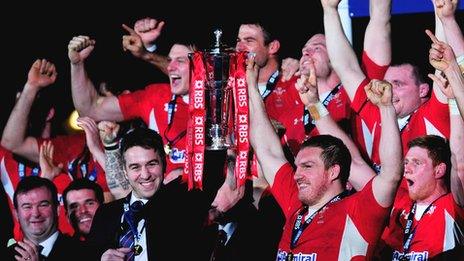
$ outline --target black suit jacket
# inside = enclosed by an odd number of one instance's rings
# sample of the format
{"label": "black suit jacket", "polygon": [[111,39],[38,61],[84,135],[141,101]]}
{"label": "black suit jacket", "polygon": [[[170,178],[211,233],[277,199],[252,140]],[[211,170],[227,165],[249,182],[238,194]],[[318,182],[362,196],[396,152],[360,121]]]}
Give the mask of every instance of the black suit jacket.
{"label": "black suit jacket", "polygon": [[8,202],[8,197],[5,191],[3,186],[1,186],[0,191],[0,211],[1,215],[0,222],[0,226],[1,230],[0,235],[0,249],[4,250],[7,248],[7,244],[9,239],[13,238],[13,227],[14,225],[11,211]]}
{"label": "black suit jacket", "polygon": [[246,261],[263,260],[259,258],[261,254],[257,246],[264,235],[255,232],[260,225],[257,221],[257,213],[256,209],[252,204],[252,202],[240,201],[230,211],[231,213],[226,213],[226,222],[233,222],[236,224],[236,228],[224,247],[220,247],[216,246],[217,242],[217,225],[212,225],[205,228],[204,239],[201,241],[208,246],[206,253],[200,260],[209,260],[214,253],[216,260],[214,261],[236,261],[234,260]]}
{"label": "black suit jacket", "polygon": [[[39,259],[42,261],[59,261],[66,260],[64,261],[82,260],[86,260],[87,254],[84,248],[82,243],[69,236],[59,233],[58,237],[54,244],[52,249],[48,256],[48,257],[41,256]],[[16,243],[8,248],[8,256],[7,260],[17,260],[13,257],[18,253],[13,249],[19,245]]]}
{"label": "black suit jacket", "polygon": [[[189,253],[188,256],[195,254],[195,248],[194,243],[198,241],[204,219],[209,208],[209,203],[200,191],[195,191],[188,192],[183,184],[179,184],[179,181],[174,181],[167,185],[160,188],[144,207],[145,221],[145,228],[147,243],[147,250],[148,260],[177,260],[176,255]],[[99,207],[95,215],[88,241],[90,247],[95,249],[96,256],[93,258],[97,261],[107,249],[112,249],[119,248],[119,237],[121,233],[121,218],[123,214],[123,205],[127,198],[124,198]]]}
{"label": "black suit jacket", "polygon": [[[181,182],[181,178],[162,186],[147,203],[144,207],[145,219],[145,227],[147,242],[148,260],[180,260],[187,257],[191,260],[200,260],[199,257],[204,253],[203,246],[200,242],[204,223],[213,198],[221,181],[222,173],[225,159],[219,155],[213,155],[223,160],[210,161],[215,165],[204,165],[207,173],[204,177],[204,191],[196,190],[188,191],[187,184]],[[102,254],[108,249],[114,249],[119,247],[119,236],[121,232],[121,218],[123,214],[123,205],[126,198],[99,206],[94,218],[88,241],[89,246],[95,254],[94,259],[99,261]]]}
{"label": "black suit jacket", "polygon": [[[250,194],[246,194],[236,205],[226,212],[221,221],[222,223],[233,222],[237,224],[234,232],[224,247],[220,249],[219,255],[215,255],[217,261],[233,261],[237,260],[244,261],[250,261],[259,260],[268,261],[276,259],[277,251],[282,232],[285,219],[280,208],[272,195],[264,193],[260,201],[258,210],[254,207]],[[203,243],[208,245],[207,253],[200,260],[209,260],[215,250],[217,237],[217,229],[215,224],[205,228]],[[246,193],[251,192],[246,190]]]}

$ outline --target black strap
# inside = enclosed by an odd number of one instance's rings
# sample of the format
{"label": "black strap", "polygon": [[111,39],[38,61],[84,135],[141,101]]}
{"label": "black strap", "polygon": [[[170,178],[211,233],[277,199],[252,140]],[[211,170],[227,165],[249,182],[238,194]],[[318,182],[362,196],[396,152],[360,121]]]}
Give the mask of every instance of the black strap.
{"label": "black strap", "polygon": [[168,124],[168,128],[171,125],[175,110],[176,105],[176,101],[177,95],[173,94],[169,103],[168,104],[167,112],[168,114],[168,118],[167,122]]}
{"label": "black strap", "polygon": [[275,87],[278,80],[279,74],[279,70],[276,70],[271,76],[268,81],[266,85],[266,89],[265,90],[261,96],[264,101],[270,94],[271,94]]}
{"label": "black strap", "polygon": [[168,118],[168,122],[167,120],[168,125],[163,134],[167,142],[166,146],[171,149],[182,137],[186,135],[186,130],[185,130],[181,132],[175,137],[173,139],[169,139],[168,134],[172,126],[175,110],[176,105],[177,95],[173,94],[167,108]]}
{"label": "black strap", "polygon": [[[75,180],[79,178],[85,178],[91,181],[96,181],[97,179],[97,170],[95,165],[90,171],[89,168],[90,162],[90,158],[91,154],[87,144],[84,144],[84,147],[82,152],[74,159],[68,163],[68,172],[73,180]],[[81,174],[80,176],[79,174],[79,169]]]}

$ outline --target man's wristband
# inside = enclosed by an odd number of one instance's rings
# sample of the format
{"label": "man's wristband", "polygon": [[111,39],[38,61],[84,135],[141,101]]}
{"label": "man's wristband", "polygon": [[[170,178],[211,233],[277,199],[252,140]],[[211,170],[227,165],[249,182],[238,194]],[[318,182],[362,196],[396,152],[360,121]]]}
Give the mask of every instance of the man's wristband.
{"label": "man's wristband", "polygon": [[464,74],[464,54],[456,58],[456,60],[460,68],[462,74]]}
{"label": "man's wristband", "polygon": [[107,151],[111,151],[118,150],[119,148],[119,142],[112,142],[114,143],[106,144],[104,145],[104,149]]}
{"label": "man's wristband", "polygon": [[315,104],[307,106],[307,108],[313,120],[316,121],[328,115],[329,113],[326,107],[325,107],[320,101]]}
{"label": "man's wristband", "polygon": [[450,114],[451,115],[461,115],[456,101],[455,99],[448,99],[448,103]]}
{"label": "man's wristband", "polygon": [[152,53],[156,51],[157,47],[157,45],[155,44],[152,45],[145,48],[146,50]]}

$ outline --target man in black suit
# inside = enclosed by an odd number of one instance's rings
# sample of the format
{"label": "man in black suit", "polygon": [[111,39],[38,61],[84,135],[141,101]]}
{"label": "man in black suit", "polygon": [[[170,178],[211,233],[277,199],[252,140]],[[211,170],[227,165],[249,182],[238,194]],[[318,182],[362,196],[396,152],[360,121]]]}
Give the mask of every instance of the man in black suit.
{"label": "man in black suit", "polygon": [[[207,163],[205,167],[206,172],[214,175],[206,175],[204,181],[204,191],[196,190],[188,191],[186,184],[182,183],[181,177],[165,185],[163,182],[166,163],[162,140],[161,136],[152,130],[144,128],[136,128],[121,137],[120,150],[110,148],[106,145],[107,161],[111,162],[112,168],[119,164],[132,189],[127,197],[102,205],[96,212],[88,240],[89,245],[97,248],[95,252],[101,260],[176,260],[184,258],[195,260],[203,253],[203,246],[200,240],[203,224],[213,197],[221,180],[214,178],[224,176],[219,173],[214,173]],[[218,159],[225,159],[223,153],[208,153],[210,157],[215,156],[216,160],[205,160],[205,162],[214,162],[214,167],[218,166],[222,171],[223,165]],[[134,205],[143,205],[142,210],[138,210]],[[140,200],[143,204],[135,203]]]}
{"label": "man in black suit", "polygon": [[260,225],[257,219],[257,210],[253,204],[253,199],[251,195],[252,184],[247,182],[244,197],[225,212],[214,213],[210,213],[211,224],[205,228],[204,239],[202,240],[207,247],[205,255],[201,260],[220,261],[244,260],[243,261],[259,260],[259,247],[262,234],[255,233]]}
{"label": "man in black suit", "polygon": [[7,248],[7,244],[9,240],[13,237],[13,227],[14,225],[13,220],[8,202],[8,196],[5,191],[3,185],[0,189],[0,212],[2,216],[0,219],[0,227],[2,228],[2,232],[0,234],[0,250],[2,250],[2,252]]}
{"label": "man in black suit", "polygon": [[24,235],[23,241],[19,241],[9,248],[10,255],[8,260],[19,260],[14,258],[21,260],[79,260],[83,251],[80,250],[81,244],[68,236],[60,233],[57,228],[58,222],[58,204],[57,190],[55,186],[50,180],[36,176],[29,176],[24,178],[20,181],[14,194],[13,201],[17,217]]}

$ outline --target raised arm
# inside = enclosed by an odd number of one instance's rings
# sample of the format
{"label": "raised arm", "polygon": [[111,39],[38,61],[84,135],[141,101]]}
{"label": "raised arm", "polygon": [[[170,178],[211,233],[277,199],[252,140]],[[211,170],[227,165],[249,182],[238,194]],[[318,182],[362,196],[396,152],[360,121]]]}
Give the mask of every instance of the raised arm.
{"label": "raised arm", "polygon": [[351,139],[338,125],[332,118],[327,110],[321,102],[320,103],[317,87],[317,82],[314,63],[311,59],[309,62],[309,75],[301,75],[297,82],[296,87],[299,92],[301,100],[310,113],[311,117],[315,122],[315,124],[320,134],[328,134],[336,137],[342,140],[349,150],[352,158],[349,181],[357,191],[361,190],[367,182],[375,176],[375,173],[363,159],[357,147]]}
{"label": "raised arm", "polygon": [[370,0],[369,8],[370,12],[370,19],[366,29],[364,41],[364,49],[372,61],[381,66],[388,66],[391,62],[391,29],[390,20],[391,0]]}
{"label": "raised arm", "polygon": [[464,37],[459,25],[455,18],[455,13],[458,4],[458,0],[433,0],[436,12],[436,14],[441,22],[442,27],[445,38],[444,40],[452,47],[457,57],[458,56],[464,55]]}
{"label": "raised arm", "polygon": [[39,155],[39,161],[41,172],[41,177],[48,179],[51,181],[53,181],[55,177],[59,175],[61,173],[63,166],[62,162],[58,164],[60,165],[55,165],[53,161],[54,150],[54,146],[51,141],[46,141],[40,146]]}
{"label": "raised arm", "polygon": [[88,117],[81,117],[77,119],[77,125],[84,130],[86,138],[86,142],[87,146],[93,157],[103,169],[105,172],[105,154],[100,142],[99,130],[94,120]]}
{"label": "raised arm", "polygon": [[122,156],[120,152],[119,146],[118,142],[116,138],[119,130],[119,125],[113,122],[102,121],[98,123],[98,127],[101,139],[105,149],[105,173],[108,186],[115,199],[119,199],[125,197],[131,190],[130,184],[124,175],[124,168]]}
{"label": "raised arm", "polygon": [[338,75],[350,99],[353,100],[358,86],[364,80],[365,76],[361,69],[355,53],[350,44],[343,31],[337,7],[340,1],[341,0],[321,0],[324,16],[324,28],[326,36],[326,42],[329,58],[332,66]]}
{"label": "raised arm", "polygon": [[151,51],[155,51],[152,49],[156,49],[155,41],[161,34],[161,32],[166,22],[162,21],[158,21],[155,19],[147,17],[139,20],[135,22],[134,28],[135,32],[140,36],[143,42],[144,47],[148,50]]}
{"label": "raised arm", "polygon": [[241,199],[242,199],[245,193],[245,186],[237,186],[236,178],[234,174],[236,155],[235,157],[235,153],[228,151],[227,159],[226,162],[227,166],[225,179],[223,184],[218,190],[214,199],[211,205],[211,208],[209,212],[209,219],[214,220],[219,217],[233,207]]}
{"label": "raised arm", "polygon": [[456,102],[452,101],[452,106],[456,106],[462,115],[464,115],[464,77],[456,61],[453,50],[450,45],[438,40],[429,30],[425,31],[432,41],[431,48],[429,52],[429,63],[438,71],[443,72],[446,79],[441,74],[429,74],[428,76],[434,81],[434,85],[437,89],[441,89],[442,94],[441,95],[447,98],[453,97]]}
{"label": "raised arm", "polygon": [[379,147],[379,153],[381,165],[381,172],[373,179],[373,190],[376,200],[381,206],[386,207],[391,206],[394,200],[395,194],[403,173],[402,150],[402,144],[395,110],[392,101],[392,85],[386,81],[372,80],[365,88],[366,93],[369,100],[378,107],[381,115],[381,135]]}
{"label": "raised arm", "polygon": [[1,142],[2,146],[11,151],[37,163],[39,162],[39,149],[36,137],[26,136],[29,114],[33,103],[39,90],[54,83],[57,77],[57,73],[54,64],[44,59],[39,59],[34,62],[29,71],[27,81],[11,113],[3,132],[2,140]]}
{"label": "raised arm", "polygon": [[257,87],[258,77],[258,66],[254,62],[254,56],[250,56],[247,63],[247,78],[249,97],[250,132],[250,141],[266,179],[268,183],[272,186],[277,172],[282,165],[287,162],[279,139],[271,123],[265,110],[264,104]]}
{"label": "raised arm", "polygon": [[167,67],[169,63],[168,57],[159,54],[154,52],[154,49],[156,49],[155,41],[160,35],[163,27],[165,23],[162,21],[159,22],[155,19],[149,18],[145,18],[137,21],[135,24],[133,29],[123,24],[123,28],[130,34],[123,36],[123,46],[124,50],[129,50],[134,56],[152,64],[157,68],[167,75],[168,74]]}
{"label": "raised arm", "polygon": [[460,207],[464,207],[464,123],[462,115],[454,107],[453,109],[452,105],[450,101],[450,137],[451,161],[451,176],[450,180],[451,182],[450,189],[451,187],[451,192],[456,202]]}
{"label": "raised arm", "polygon": [[75,36],[70,42],[68,46],[68,55],[71,66],[71,85],[73,102],[75,107],[81,116],[87,116],[92,118],[97,121],[105,120],[123,121],[123,116],[116,97],[103,97],[99,95],[87,73],[85,67],[85,61],[90,54],[94,50],[95,41],[86,36]]}
{"label": "raised arm", "polygon": [[464,207],[464,124],[462,115],[464,111],[463,97],[464,89],[464,78],[455,59],[454,53],[451,47],[447,44],[438,40],[428,29],[426,32],[433,42],[429,54],[429,62],[436,70],[443,71],[445,78],[441,75],[429,74],[430,77],[448,99],[450,114],[450,141],[449,139],[451,154],[451,167],[450,184],[451,192],[456,202],[459,206]]}
{"label": "raised arm", "polygon": [[[457,0],[432,0],[434,5],[435,13],[435,34],[437,38],[441,41],[449,44],[456,52],[457,56],[464,55],[464,38],[457,22],[454,15],[457,7]],[[438,100],[443,103],[447,103],[447,98],[441,91],[435,80],[433,86],[433,91]],[[435,73],[438,77],[443,72],[437,69]]]}
{"label": "raised arm", "polygon": [[450,100],[450,106],[456,106],[459,111],[461,115],[464,115],[464,75],[462,74],[460,69],[455,60],[452,60],[452,65],[446,70],[444,72],[446,76],[449,83],[449,85],[453,92],[454,100],[455,104],[451,104]]}

